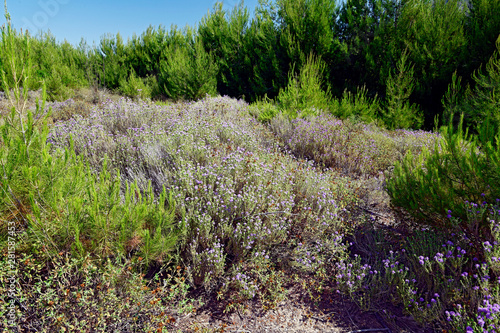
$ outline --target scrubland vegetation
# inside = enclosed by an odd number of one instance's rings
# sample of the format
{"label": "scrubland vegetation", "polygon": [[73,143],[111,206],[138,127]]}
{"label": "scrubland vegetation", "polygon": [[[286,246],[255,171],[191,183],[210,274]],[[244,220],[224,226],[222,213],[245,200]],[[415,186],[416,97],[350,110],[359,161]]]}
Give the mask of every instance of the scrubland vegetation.
{"label": "scrubland vegetation", "polygon": [[354,301],[362,310],[379,313],[394,331],[402,331],[396,316],[410,316],[423,330],[455,332],[496,332],[500,323],[500,44],[500,1],[493,0],[470,1],[467,6],[459,1],[348,1],[342,5],[320,0],[261,2],[252,21],[242,4],[227,14],[219,3],[195,28],[152,28],[124,43],[120,35],[103,37],[97,48],[59,43],[50,35],[35,36],[12,29],[7,11],[0,51],[3,84],[0,153],[1,331],[172,331],[178,316],[193,313],[215,298],[226,312],[244,312],[250,301],[267,310],[286,300],[290,286],[297,285],[314,304],[341,295]]}

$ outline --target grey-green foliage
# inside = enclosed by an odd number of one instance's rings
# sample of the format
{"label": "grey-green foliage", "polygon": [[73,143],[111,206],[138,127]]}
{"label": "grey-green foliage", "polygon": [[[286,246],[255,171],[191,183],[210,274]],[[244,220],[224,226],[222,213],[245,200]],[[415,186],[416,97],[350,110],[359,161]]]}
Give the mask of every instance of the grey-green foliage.
{"label": "grey-green foliage", "polygon": [[405,50],[401,55],[396,67],[396,73],[390,72],[387,82],[386,98],[386,102],[384,114],[384,120],[388,128],[392,129],[401,128],[419,128],[423,122],[423,117],[417,105],[411,104],[409,99],[415,87],[414,72],[414,66],[408,63],[408,54]]}
{"label": "grey-green foliage", "polygon": [[162,76],[166,78],[164,88],[167,96],[175,100],[184,99],[196,100],[202,98],[206,95],[215,95],[217,92],[217,80],[216,76],[218,69],[212,54],[205,51],[201,39],[195,36],[193,31],[189,29],[185,33],[185,44],[181,45],[172,45],[166,52],[166,59],[162,64],[161,70]]}
{"label": "grey-green foliage", "polygon": [[314,115],[318,115],[321,110],[328,110],[330,102],[330,90],[328,86],[324,89],[323,75],[326,68],[326,64],[321,59],[310,54],[305,64],[300,70],[299,75],[295,75],[292,67],[289,76],[289,81],[286,89],[281,89],[277,99],[280,108],[286,113],[293,118],[299,116]]}

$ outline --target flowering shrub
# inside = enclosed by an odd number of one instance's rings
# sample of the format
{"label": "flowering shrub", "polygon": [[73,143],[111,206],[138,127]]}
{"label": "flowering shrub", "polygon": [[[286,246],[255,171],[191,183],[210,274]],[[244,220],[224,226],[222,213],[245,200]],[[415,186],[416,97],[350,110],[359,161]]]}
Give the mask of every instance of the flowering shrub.
{"label": "flowering shrub", "polygon": [[375,310],[380,303],[386,300],[386,296],[381,295],[389,295],[393,304],[402,305],[405,312],[411,314],[413,318],[423,325],[433,325],[439,327],[452,327],[457,331],[484,332],[495,331],[500,323],[498,311],[500,300],[498,272],[498,258],[500,251],[498,219],[500,215],[499,199],[496,205],[478,205],[468,202],[463,205],[469,209],[468,223],[472,223],[476,219],[486,214],[493,235],[491,241],[483,241],[484,257],[477,253],[473,241],[464,233],[448,233],[431,230],[414,231],[411,237],[401,243],[398,250],[383,251],[368,263],[362,263],[367,259],[356,255],[350,259],[340,261],[336,264],[335,279],[340,292],[348,294],[365,310]]}
{"label": "flowering shrub", "polygon": [[286,146],[297,156],[314,160],[326,167],[333,168],[349,175],[369,177],[375,176],[392,166],[409,152],[418,155],[424,147],[432,148],[437,135],[427,132],[421,131],[399,130],[392,132],[385,131],[372,125],[356,124],[348,120],[341,120],[326,114],[322,114],[318,116],[301,119],[289,120],[282,117],[275,117],[271,122],[271,128],[283,141]]}
{"label": "flowering shrub", "polygon": [[[64,122],[58,122],[42,137],[47,139],[45,159],[66,157],[76,167],[66,169],[78,175],[78,187],[62,183],[68,196],[77,191],[84,200],[71,199],[65,207],[70,214],[64,216],[69,227],[61,228],[55,219],[43,229],[31,227],[32,236],[49,235],[54,243],[83,260],[89,254],[115,259],[129,256],[138,270],[171,260],[184,265],[186,280],[179,278],[165,298],[186,298],[189,286],[201,287],[218,295],[228,310],[244,307],[244,301],[258,299],[267,308],[275,305],[286,297],[287,270],[298,272],[303,276],[323,281],[303,284],[313,286],[319,291],[329,278],[339,293],[349,295],[363,310],[375,310],[384,302],[390,301],[423,325],[478,331],[494,330],[498,324],[500,235],[498,204],[466,202],[463,208],[465,219],[455,214],[456,206],[445,209],[446,218],[455,224],[475,226],[480,221],[488,221],[490,238],[482,240],[480,250],[474,236],[462,230],[451,234],[434,230],[413,230],[411,236],[396,245],[378,241],[361,243],[352,232],[363,219],[352,215],[352,209],[357,203],[354,181],[341,173],[368,178],[378,176],[409,152],[416,154],[433,144],[438,136],[420,131],[383,131],[372,125],[355,124],[324,115],[292,120],[277,115],[270,123],[271,130],[250,116],[246,103],[219,96],[194,103],[155,105],[123,99],[117,102],[108,101],[92,109],[87,117],[77,115]],[[49,209],[40,211],[33,205],[33,216],[48,221]],[[75,294],[77,304],[81,298],[90,303],[93,290],[82,290],[81,295]],[[142,311],[135,309],[137,316],[157,315],[153,307]],[[50,302],[55,295],[52,289],[43,294],[43,302]],[[84,308],[88,311],[104,304],[97,301]],[[72,101],[60,104],[61,109],[71,107]],[[362,247],[368,250],[361,254],[352,254]],[[101,279],[97,273],[87,283]],[[66,308],[58,308],[57,315],[65,313]],[[89,169],[84,169],[80,159],[85,160]],[[110,304],[116,304],[118,298],[109,298]],[[179,299],[180,308],[189,306]],[[161,301],[145,297],[151,302]],[[14,158],[8,166],[13,168]]]}
{"label": "flowering shrub", "polygon": [[164,187],[169,191],[176,203],[177,222],[182,229],[178,247],[192,283],[211,289],[220,284],[222,275],[237,263],[254,263],[258,253],[266,252],[270,257],[283,256],[293,256],[296,239],[309,246],[325,240],[331,232],[340,231],[347,220],[348,209],[355,201],[347,179],[332,172],[320,172],[313,165],[284,154],[265,127],[249,116],[246,104],[226,98],[208,98],[196,103],[187,103],[168,106],[152,106],[123,100],[119,103],[109,103],[93,111],[88,118],[77,117],[67,122],[55,124],[49,140],[56,147],[68,146],[72,135],[75,151],[84,156],[95,170],[99,170],[103,158],[107,155],[111,166],[118,169],[123,181],[135,181],[143,192],[150,180],[156,194]]}

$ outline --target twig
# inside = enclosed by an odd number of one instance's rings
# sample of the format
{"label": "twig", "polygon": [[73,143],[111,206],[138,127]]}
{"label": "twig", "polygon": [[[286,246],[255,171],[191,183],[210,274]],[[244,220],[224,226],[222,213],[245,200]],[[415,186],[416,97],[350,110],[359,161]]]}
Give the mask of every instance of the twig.
{"label": "twig", "polygon": [[389,327],[386,326],[388,325],[386,325],[384,320],[383,319],[379,314],[380,313],[375,312],[375,316],[376,316],[378,321],[386,328],[389,333],[393,333],[392,332]]}
{"label": "twig", "polygon": [[[349,312],[350,311],[346,311],[349,318],[351,322],[354,326],[357,326],[352,319]],[[345,304],[343,296],[341,299],[342,299],[342,302],[345,308]]]}
{"label": "twig", "polygon": [[189,313],[183,317],[182,318],[181,320],[183,320],[191,316],[192,314],[192,312]]}
{"label": "twig", "polygon": [[364,207],[357,205],[355,206],[357,207],[373,215],[374,215],[385,218],[389,218],[391,217],[387,215],[383,215],[379,213],[372,211]]}
{"label": "twig", "polygon": [[386,328],[373,328],[371,329],[363,329],[347,332],[349,333],[353,333],[370,332],[377,332],[386,331],[390,332],[390,329]]}
{"label": "twig", "polygon": [[232,322],[217,315],[213,314],[212,313],[211,317],[227,323],[230,324],[232,324]]}

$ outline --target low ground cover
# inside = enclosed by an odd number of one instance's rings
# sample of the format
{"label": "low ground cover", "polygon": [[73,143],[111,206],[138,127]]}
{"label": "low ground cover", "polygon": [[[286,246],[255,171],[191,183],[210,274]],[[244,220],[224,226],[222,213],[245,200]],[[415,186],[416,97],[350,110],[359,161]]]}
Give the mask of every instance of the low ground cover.
{"label": "low ground cover", "polygon": [[[48,130],[34,137],[29,159],[20,150],[3,148],[3,165],[13,172],[7,182],[21,205],[5,197],[2,222],[17,221],[19,257],[19,316],[29,315],[35,329],[74,329],[83,323],[105,330],[112,329],[145,330],[168,326],[177,314],[191,312],[215,297],[226,311],[243,311],[250,301],[257,301],[265,308],[272,308],[287,298],[288,286],[309,281],[301,290],[313,301],[325,300],[337,293],[348,296],[364,310],[379,312],[391,326],[392,315],[388,302],[401,307],[424,327],[462,330],[470,327],[477,330],[497,324],[496,305],[498,301],[497,268],[498,205],[469,203],[470,220],[488,218],[494,238],[478,253],[466,234],[440,232],[427,228],[412,230],[382,228],[372,221],[375,215],[358,210],[364,203],[360,192],[366,181],[378,177],[410,151],[416,155],[425,147],[431,149],[438,135],[423,132],[401,131],[388,132],[373,125],[356,124],[323,115],[295,120],[277,117],[267,126],[250,116],[248,104],[224,97],[202,99],[198,102],[161,105],[126,100],[108,101],[92,107],[86,115],[79,114],[57,122]],[[33,187],[15,187],[20,178],[30,174]],[[4,140],[15,140],[16,134],[4,126]],[[6,275],[2,279],[2,289],[7,287]],[[7,302],[2,302],[2,313],[7,311]],[[5,255],[1,265],[9,265]],[[77,317],[74,306],[81,310]],[[22,323],[29,330],[28,320]]]}

